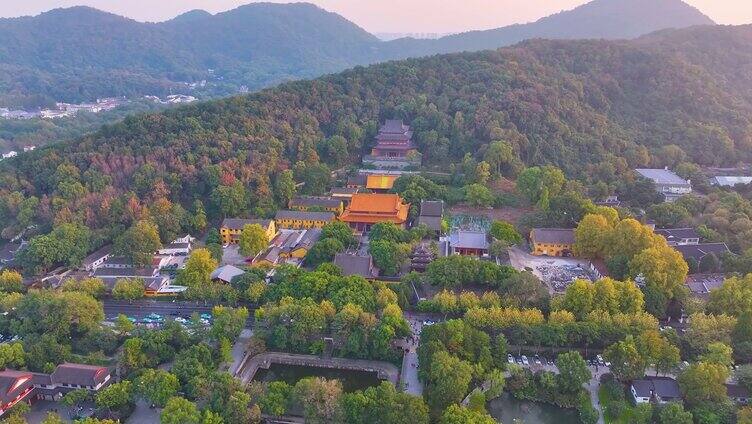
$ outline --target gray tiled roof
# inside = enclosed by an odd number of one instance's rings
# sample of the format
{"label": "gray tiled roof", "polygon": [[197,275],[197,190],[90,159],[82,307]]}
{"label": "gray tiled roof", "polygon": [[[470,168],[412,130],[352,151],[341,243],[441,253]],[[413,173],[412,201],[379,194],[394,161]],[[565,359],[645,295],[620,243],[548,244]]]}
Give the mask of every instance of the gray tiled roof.
{"label": "gray tiled roof", "polygon": [[487,234],[484,232],[477,232],[458,230],[460,231],[455,231],[450,234],[450,247],[455,248],[488,249],[489,245]]}
{"label": "gray tiled roof", "polygon": [[290,207],[304,207],[308,208],[312,207],[331,208],[336,208],[342,206],[342,200],[328,197],[295,197],[290,202]]}
{"label": "gray tiled roof", "polygon": [[725,243],[702,243],[695,245],[682,245],[674,246],[674,248],[680,252],[686,261],[687,259],[693,258],[699,262],[702,258],[711,253],[712,253],[718,256],[730,251]]}
{"label": "gray tiled roof", "polygon": [[333,221],[335,217],[334,212],[313,212],[303,211],[283,210],[279,210],[275,216],[275,220],[280,220],[284,219],[293,220],[326,221]]}
{"label": "gray tiled roof", "polygon": [[689,185],[687,181],[683,179],[670,170],[658,168],[659,169],[636,169],[635,171],[644,177],[650,179],[656,184]]}
{"label": "gray tiled roof", "polygon": [[234,266],[230,265],[225,265],[218,268],[213,271],[210,277],[213,280],[218,279],[227,282],[231,282],[234,277],[244,274],[244,271]]}
{"label": "gray tiled roof", "polygon": [[539,243],[554,244],[573,244],[575,240],[574,237],[574,229],[550,228],[535,228],[532,235],[535,242]]}
{"label": "gray tiled roof", "polygon": [[253,219],[231,218],[225,218],[222,223],[222,228],[228,228],[234,230],[242,230],[245,225],[254,224],[260,224],[264,229],[268,227],[271,221],[270,219]]}
{"label": "gray tiled roof", "polygon": [[334,264],[340,268],[343,276],[358,275],[367,278],[375,278],[378,274],[378,270],[373,267],[372,258],[370,255],[361,255],[349,253],[337,253],[334,260]]}
{"label": "gray tiled roof", "polygon": [[420,217],[441,217],[443,214],[443,201],[421,201],[420,208]]}
{"label": "gray tiled roof", "polygon": [[635,380],[631,383],[636,392],[638,397],[650,398],[652,394],[654,394],[664,400],[677,399],[681,397],[681,394],[678,383],[673,378],[665,377],[646,377],[643,379]]}

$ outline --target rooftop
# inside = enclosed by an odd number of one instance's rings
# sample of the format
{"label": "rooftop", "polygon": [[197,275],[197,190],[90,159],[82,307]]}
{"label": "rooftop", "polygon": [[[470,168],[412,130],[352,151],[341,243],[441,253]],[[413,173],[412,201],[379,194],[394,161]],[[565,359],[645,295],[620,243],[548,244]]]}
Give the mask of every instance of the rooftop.
{"label": "rooftop", "polygon": [[210,277],[213,280],[218,279],[230,283],[234,277],[244,274],[244,271],[234,266],[230,265],[225,265],[220,267],[219,267],[213,271]]}
{"label": "rooftop", "polygon": [[335,214],[332,212],[313,212],[305,211],[283,210],[279,210],[275,216],[275,220],[295,220],[318,221],[333,221],[335,218]]}
{"label": "rooftop", "polygon": [[371,189],[384,190],[388,190],[392,188],[398,176],[394,175],[367,175],[366,188]]}
{"label": "rooftop", "polygon": [[425,200],[420,202],[420,217],[441,217],[443,214],[443,208],[444,204],[443,201],[427,201]]}
{"label": "rooftop", "polygon": [[111,254],[112,250],[112,245],[105,245],[87,256],[86,256],[82,262],[84,266],[90,265],[103,257]]}
{"label": "rooftop", "polygon": [[656,229],[654,232],[664,237],[668,242],[676,241],[684,239],[690,239],[694,238],[699,239],[700,237],[696,230],[693,228],[675,228],[673,229]]}
{"label": "rooftop", "polygon": [[705,256],[712,253],[718,256],[730,251],[725,243],[700,243],[702,244],[690,245],[680,245],[673,247],[682,254],[685,260],[692,258],[699,262]]}
{"label": "rooftop", "polygon": [[683,179],[673,172],[667,169],[658,168],[656,169],[636,169],[635,171],[644,177],[654,181],[655,184],[689,185],[688,181]]}
{"label": "rooftop", "polygon": [[342,200],[329,197],[322,197],[304,196],[296,197],[291,200],[289,204],[290,208],[297,207],[306,207],[339,208],[342,204]]}
{"label": "rooftop", "polygon": [[157,269],[152,267],[138,268],[129,267],[127,268],[120,268],[98,267],[94,273],[95,277],[152,277],[156,275],[158,271]]}
{"label": "rooftop", "polygon": [[489,245],[487,234],[484,232],[467,231],[461,230],[455,230],[450,235],[450,246],[454,248],[487,249],[488,249]]}
{"label": "rooftop", "polygon": [[109,374],[109,369],[106,367],[81,364],[68,363],[64,363],[57,366],[54,372],[50,375],[52,382],[72,385],[87,386],[95,386],[103,382]]}
{"label": "rooftop", "polygon": [[378,274],[378,270],[373,265],[371,255],[362,255],[351,253],[346,253],[336,253],[334,260],[334,265],[338,266],[342,271],[343,276],[357,275],[366,278],[375,278]]}
{"label": "rooftop", "polygon": [[268,219],[253,219],[231,218],[225,218],[222,223],[222,228],[227,228],[233,230],[242,230],[245,225],[254,224],[258,224],[265,228],[269,226],[272,220]]}
{"label": "rooftop", "polygon": [[537,228],[532,230],[532,238],[536,243],[557,244],[572,244],[575,242],[573,229],[555,228]]}
{"label": "rooftop", "polygon": [[409,204],[405,204],[399,196],[395,194],[374,194],[358,193],[353,196],[350,204],[343,214],[340,219],[347,222],[371,222],[392,221],[398,223],[404,223],[407,219]]}
{"label": "rooftop", "polygon": [[676,399],[681,397],[681,394],[678,383],[673,378],[667,377],[647,377],[647,376],[642,379],[634,380],[632,384],[638,396],[647,398],[654,394],[663,399]]}
{"label": "rooftop", "polygon": [[748,184],[752,182],[752,177],[744,176],[717,176],[711,179],[711,183],[717,185],[727,187],[732,187],[738,184]]}

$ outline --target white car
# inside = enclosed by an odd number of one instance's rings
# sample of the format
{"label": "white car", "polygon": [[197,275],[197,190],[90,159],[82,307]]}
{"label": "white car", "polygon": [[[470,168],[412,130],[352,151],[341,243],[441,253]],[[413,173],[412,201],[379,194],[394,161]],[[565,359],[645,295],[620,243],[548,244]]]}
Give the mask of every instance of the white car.
{"label": "white car", "polygon": [[529,364],[528,358],[524,355],[521,356],[523,357],[521,357],[523,365],[528,366]]}
{"label": "white car", "polygon": [[510,354],[509,353],[507,357],[508,359],[508,363],[513,364],[515,362],[515,358]]}

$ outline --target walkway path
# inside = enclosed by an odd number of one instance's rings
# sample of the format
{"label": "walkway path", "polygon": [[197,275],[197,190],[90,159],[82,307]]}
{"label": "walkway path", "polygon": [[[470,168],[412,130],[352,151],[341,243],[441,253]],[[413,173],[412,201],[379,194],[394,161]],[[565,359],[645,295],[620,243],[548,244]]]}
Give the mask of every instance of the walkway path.
{"label": "walkway path", "polygon": [[245,357],[247,348],[248,342],[253,335],[253,330],[248,328],[244,328],[241,332],[234,345],[231,353],[233,360],[229,367],[228,371],[234,375],[237,371]]}
{"label": "walkway path", "polygon": [[319,356],[274,352],[266,352],[245,360],[235,374],[242,382],[247,383],[251,381],[258,369],[262,368],[267,369],[273,364],[280,364],[304,366],[372,372],[376,373],[379,379],[391,381],[396,387],[399,379],[399,369],[393,364],[387,362],[379,361],[339,358],[335,358],[323,359]]}

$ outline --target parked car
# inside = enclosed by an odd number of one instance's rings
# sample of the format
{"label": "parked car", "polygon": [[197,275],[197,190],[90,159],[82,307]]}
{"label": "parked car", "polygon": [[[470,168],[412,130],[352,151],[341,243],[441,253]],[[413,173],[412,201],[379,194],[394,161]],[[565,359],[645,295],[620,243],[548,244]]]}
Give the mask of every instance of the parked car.
{"label": "parked car", "polygon": [[508,359],[508,363],[512,364],[515,363],[515,357],[510,354],[508,354],[507,359]]}
{"label": "parked car", "polygon": [[525,355],[521,355],[523,356],[521,357],[523,365],[527,366],[529,365],[529,361],[527,357]]}
{"label": "parked car", "polygon": [[539,356],[537,355],[535,355],[534,359],[534,363],[537,365],[541,365],[541,361]]}

